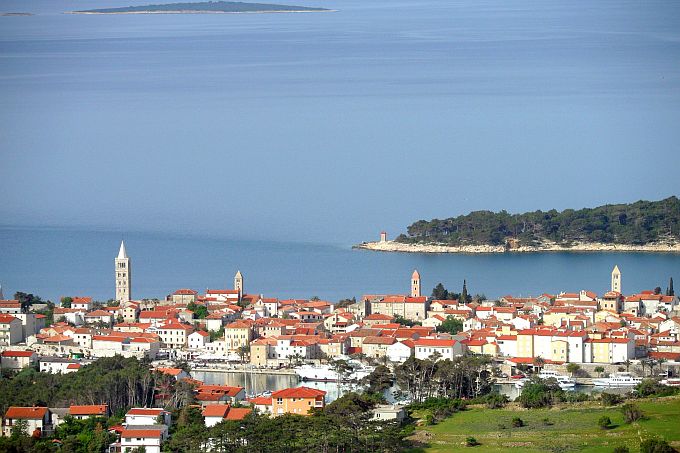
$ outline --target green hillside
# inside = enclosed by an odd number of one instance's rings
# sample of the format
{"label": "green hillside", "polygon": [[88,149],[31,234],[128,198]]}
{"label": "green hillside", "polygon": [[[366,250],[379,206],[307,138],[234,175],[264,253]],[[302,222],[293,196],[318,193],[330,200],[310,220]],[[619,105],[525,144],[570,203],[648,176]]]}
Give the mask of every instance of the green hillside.
{"label": "green hillside", "polygon": [[539,245],[543,240],[552,241],[562,245],[568,245],[575,242],[592,242],[614,244],[642,245],[661,241],[680,242],[680,200],[675,196],[659,201],[640,201],[629,204],[608,205],[577,210],[569,209],[559,212],[555,210],[512,214],[506,212],[476,211],[469,214],[445,219],[419,220],[408,227],[406,235],[402,234],[395,241],[404,243],[443,244],[455,246],[470,245],[504,245],[510,240],[516,240],[518,245]]}

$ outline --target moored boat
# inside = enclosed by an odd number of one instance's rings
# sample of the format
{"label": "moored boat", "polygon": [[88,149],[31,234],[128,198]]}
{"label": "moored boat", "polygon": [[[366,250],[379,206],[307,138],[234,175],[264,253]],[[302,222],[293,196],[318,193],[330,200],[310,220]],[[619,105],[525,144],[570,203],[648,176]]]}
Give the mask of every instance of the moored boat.
{"label": "moored boat", "polygon": [[623,372],[617,372],[619,373],[614,373],[608,377],[604,378],[599,378],[593,379],[593,385],[601,387],[620,387],[635,386],[642,382],[642,378],[634,377],[631,373]]}

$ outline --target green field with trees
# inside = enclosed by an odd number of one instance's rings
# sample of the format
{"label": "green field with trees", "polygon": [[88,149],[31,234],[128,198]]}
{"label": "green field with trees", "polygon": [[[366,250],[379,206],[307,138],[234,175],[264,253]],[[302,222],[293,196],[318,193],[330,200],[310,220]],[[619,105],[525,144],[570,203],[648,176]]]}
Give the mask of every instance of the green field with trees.
{"label": "green field with trees", "polygon": [[[436,425],[419,428],[411,438],[418,445],[409,451],[413,453],[428,452],[436,453],[477,451],[492,452],[585,452],[600,453],[627,452],[634,453],[645,451],[661,453],[675,451],[661,448],[642,450],[640,444],[656,441],[660,444],[665,441],[673,448],[680,448],[680,396],[640,400],[634,403],[643,417],[626,423],[623,406],[605,407],[598,401],[590,401],[579,403],[561,403],[549,408],[525,409],[515,402],[501,409],[492,409],[482,406],[468,407],[465,411],[460,411]],[[469,438],[474,438],[475,445],[470,445]]]}
{"label": "green field with trees", "polygon": [[575,242],[592,242],[612,244],[642,245],[660,241],[680,241],[680,201],[675,195],[664,200],[652,202],[640,201],[629,204],[608,205],[577,210],[569,209],[560,212],[556,210],[511,214],[507,212],[476,211],[468,214],[445,219],[419,220],[408,227],[406,236],[403,234],[396,238],[396,242],[422,244],[442,244],[454,246],[473,245],[505,245],[509,239],[517,240],[519,245],[538,246],[543,241],[550,241],[563,245],[568,245]]}

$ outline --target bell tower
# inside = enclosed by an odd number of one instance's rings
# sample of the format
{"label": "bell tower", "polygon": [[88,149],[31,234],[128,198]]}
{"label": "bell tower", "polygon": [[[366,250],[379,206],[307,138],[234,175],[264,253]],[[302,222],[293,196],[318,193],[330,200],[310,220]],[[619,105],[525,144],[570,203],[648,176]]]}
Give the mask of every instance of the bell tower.
{"label": "bell tower", "polygon": [[421,295],[421,279],[420,275],[417,270],[414,270],[411,280],[411,297],[420,297]]}
{"label": "bell tower", "polygon": [[616,264],[611,274],[611,291],[615,291],[616,292],[621,293],[621,273],[617,265]]}
{"label": "bell tower", "polygon": [[121,243],[118,255],[115,259],[115,267],[116,295],[115,299],[120,302],[127,302],[131,300],[131,272],[130,259],[127,255],[124,242],[122,240]]}
{"label": "bell tower", "polygon": [[243,276],[240,271],[241,270],[238,270],[234,278],[234,290],[238,290],[239,294],[239,301],[240,301],[243,295]]}

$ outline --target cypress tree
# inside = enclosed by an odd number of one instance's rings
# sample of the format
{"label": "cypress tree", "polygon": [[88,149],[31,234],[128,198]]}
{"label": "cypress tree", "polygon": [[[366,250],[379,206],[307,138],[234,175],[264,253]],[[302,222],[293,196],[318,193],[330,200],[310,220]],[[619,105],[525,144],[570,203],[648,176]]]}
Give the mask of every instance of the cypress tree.
{"label": "cypress tree", "polygon": [[671,276],[669,283],[669,286],[666,293],[667,296],[674,296],[673,279]]}
{"label": "cypress tree", "polygon": [[460,297],[460,301],[461,299],[462,303],[467,303],[468,301],[468,294],[466,285],[466,281],[464,278],[464,282],[462,291]]}

